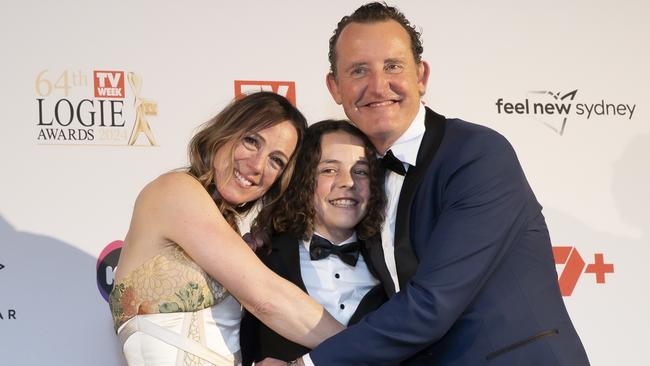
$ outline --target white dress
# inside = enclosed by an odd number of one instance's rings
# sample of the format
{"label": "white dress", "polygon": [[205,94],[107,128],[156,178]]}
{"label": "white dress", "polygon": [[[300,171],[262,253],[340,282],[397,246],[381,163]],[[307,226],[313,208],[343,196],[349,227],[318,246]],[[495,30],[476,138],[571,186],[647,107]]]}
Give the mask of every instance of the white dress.
{"label": "white dress", "polygon": [[240,304],[191,260],[179,246],[171,246],[160,254],[148,260],[115,285],[109,298],[109,302],[117,331],[122,343],[124,355],[129,366],[166,366],[241,365],[241,358],[239,348],[239,330],[242,312]]}

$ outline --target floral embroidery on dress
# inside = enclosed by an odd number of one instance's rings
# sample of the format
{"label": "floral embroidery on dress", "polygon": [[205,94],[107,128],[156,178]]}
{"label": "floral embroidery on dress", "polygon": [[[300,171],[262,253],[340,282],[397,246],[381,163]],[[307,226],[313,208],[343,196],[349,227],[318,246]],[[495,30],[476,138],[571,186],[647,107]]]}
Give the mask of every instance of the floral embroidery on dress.
{"label": "floral embroidery on dress", "polygon": [[225,288],[209,276],[177,245],[173,245],[159,254],[149,259],[119,282],[115,284],[109,296],[109,304],[113,318],[116,331],[125,322],[137,314],[148,314],[178,312],[191,312],[210,307],[224,299],[229,295]]}

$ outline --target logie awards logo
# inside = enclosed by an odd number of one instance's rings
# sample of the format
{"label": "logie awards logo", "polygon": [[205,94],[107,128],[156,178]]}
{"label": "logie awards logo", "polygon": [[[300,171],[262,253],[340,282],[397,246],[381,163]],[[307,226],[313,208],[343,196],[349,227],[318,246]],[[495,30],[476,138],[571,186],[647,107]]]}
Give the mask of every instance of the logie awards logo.
{"label": "logie awards logo", "polygon": [[[41,145],[68,145],[157,146],[148,117],[157,116],[157,101],[143,97],[143,78],[134,72],[115,70],[70,71],[72,70],[52,71],[46,68],[37,74],[35,80],[36,107],[35,142]],[[89,83],[88,76],[92,74],[92,79]],[[130,90],[126,88],[127,79]]]}

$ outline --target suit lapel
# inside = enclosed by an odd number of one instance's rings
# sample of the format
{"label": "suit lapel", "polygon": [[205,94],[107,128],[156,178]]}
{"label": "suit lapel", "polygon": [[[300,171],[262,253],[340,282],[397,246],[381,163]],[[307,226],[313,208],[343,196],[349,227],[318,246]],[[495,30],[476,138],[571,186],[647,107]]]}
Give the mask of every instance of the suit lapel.
{"label": "suit lapel", "polygon": [[381,238],[379,234],[369,239],[361,242],[360,250],[369,271],[374,277],[380,280],[380,283],[374,287],[362,298],[355,311],[348,322],[347,326],[357,323],[364,316],[380,307],[388,298],[389,293],[392,296],[395,292],[392,280],[384,259],[383,250],[381,244]]}
{"label": "suit lapel", "polygon": [[395,259],[400,288],[403,289],[416,271],[418,263],[418,259],[414,252],[410,238],[411,210],[413,200],[417,191],[442,140],[444,133],[445,117],[438,114],[426,107],[425,126],[425,133],[419,148],[415,167],[411,167],[407,173],[400,194],[397,211],[394,246]]}
{"label": "suit lapel", "polygon": [[386,265],[385,259],[381,242],[381,237],[379,234],[363,242],[361,248],[361,252],[367,265],[369,270],[375,278],[379,279],[384,289],[385,293],[391,296],[395,294],[395,288],[389,271]]}
{"label": "suit lapel", "polygon": [[299,249],[300,241],[289,234],[282,234],[273,241],[272,248],[272,252],[269,254],[268,259],[265,263],[268,267],[281,276],[295,284],[305,292],[307,291],[301,275]]}

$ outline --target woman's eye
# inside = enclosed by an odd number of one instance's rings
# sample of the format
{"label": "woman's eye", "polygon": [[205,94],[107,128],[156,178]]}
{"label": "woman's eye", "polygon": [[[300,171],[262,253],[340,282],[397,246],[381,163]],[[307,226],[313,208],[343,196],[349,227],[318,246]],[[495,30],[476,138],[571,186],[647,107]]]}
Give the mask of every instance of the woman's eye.
{"label": "woman's eye", "polygon": [[253,150],[255,150],[259,148],[259,143],[257,139],[251,136],[245,136],[242,140],[243,145],[248,149]]}

